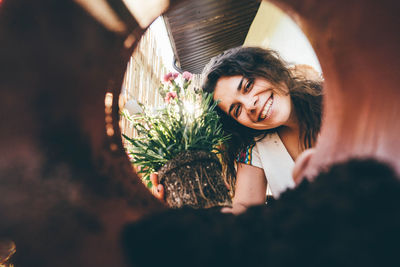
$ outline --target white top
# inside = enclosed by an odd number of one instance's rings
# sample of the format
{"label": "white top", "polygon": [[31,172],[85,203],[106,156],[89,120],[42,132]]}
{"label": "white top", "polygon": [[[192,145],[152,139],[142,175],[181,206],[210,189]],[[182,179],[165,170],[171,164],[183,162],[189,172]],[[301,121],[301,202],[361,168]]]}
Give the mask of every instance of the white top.
{"label": "white top", "polygon": [[294,188],[295,184],[292,177],[292,171],[294,166],[294,162],[277,133],[267,134],[262,140],[256,142],[255,145],[250,146],[238,156],[238,161],[247,164],[258,167],[263,169],[272,194],[274,198],[278,198],[280,194],[290,188]]}

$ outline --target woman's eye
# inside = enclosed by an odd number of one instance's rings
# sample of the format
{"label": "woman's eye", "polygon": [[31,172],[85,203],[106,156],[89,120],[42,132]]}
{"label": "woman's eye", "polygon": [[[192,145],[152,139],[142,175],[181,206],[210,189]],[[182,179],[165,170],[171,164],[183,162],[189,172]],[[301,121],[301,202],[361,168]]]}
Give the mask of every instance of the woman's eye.
{"label": "woman's eye", "polygon": [[237,105],[234,112],[234,115],[236,118],[240,115],[241,107],[240,105]]}
{"label": "woman's eye", "polygon": [[245,85],[244,89],[244,93],[245,91],[246,93],[250,91],[252,88],[253,82],[255,82],[251,79],[249,79]]}

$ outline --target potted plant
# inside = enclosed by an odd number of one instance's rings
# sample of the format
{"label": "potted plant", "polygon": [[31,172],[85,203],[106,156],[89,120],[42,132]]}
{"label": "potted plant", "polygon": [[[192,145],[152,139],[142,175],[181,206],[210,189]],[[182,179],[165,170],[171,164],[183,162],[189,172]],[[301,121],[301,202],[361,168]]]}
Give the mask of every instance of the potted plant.
{"label": "potted plant", "polygon": [[151,173],[158,172],[159,182],[164,185],[166,203],[171,207],[178,208],[185,206],[196,208],[206,208],[231,204],[230,194],[225,182],[220,161],[218,157],[224,144],[229,137],[225,136],[222,129],[215,108],[217,104],[212,101],[212,94],[204,93],[197,89],[189,89],[192,75],[184,71],[180,84],[178,80],[178,74],[169,73],[164,78],[164,83],[159,87],[159,92],[165,101],[164,106],[159,109],[151,111],[145,108],[143,113],[130,116],[125,115],[132,122],[137,134],[133,139],[124,135],[129,144],[127,150],[132,162],[137,168],[148,187],[152,186],[149,178]]}

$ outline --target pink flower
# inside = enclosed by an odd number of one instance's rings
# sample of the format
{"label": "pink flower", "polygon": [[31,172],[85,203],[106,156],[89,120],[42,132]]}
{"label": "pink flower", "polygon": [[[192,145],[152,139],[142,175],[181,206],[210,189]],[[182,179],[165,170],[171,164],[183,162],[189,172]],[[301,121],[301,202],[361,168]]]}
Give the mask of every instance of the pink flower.
{"label": "pink flower", "polygon": [[187,71],[185,71],[182,75],[182,76],[185,80],[190,81],[193,75],[193,74]]}
{"label": "pink flower", "polygon": [[175,92],[168,92],[165,97],[165,99],[164,99],[166,103],[168,103],[172,100],[170,99],[175,99],[177,97],[177,93]]}
{"label": "pink flower", "polygon": [[164,76],[164,82],[169,82],[175,80],[178,76],[180,74],[176,73],[173,73],[171,72],[167,74]]}
{"label": "pink flower", "polygon": [[127,153],[129,159],[131,162],[134,158],[135,157],[131,154],[129,154]]}

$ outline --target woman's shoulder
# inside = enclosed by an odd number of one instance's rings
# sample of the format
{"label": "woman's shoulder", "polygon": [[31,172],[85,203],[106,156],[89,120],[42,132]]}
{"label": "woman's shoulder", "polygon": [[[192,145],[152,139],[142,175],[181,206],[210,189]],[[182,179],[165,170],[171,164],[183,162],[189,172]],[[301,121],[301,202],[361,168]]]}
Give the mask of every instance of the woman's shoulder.
{"label": "woman's shoulder", "polygon": [[240,163],[248,164],[249,165],[253,165],[254,153],[258,154],[256,147],[255,149],[256,143],[257,142],[254,142],[248,145],[244,148],[240,150],[237,156],[236,161]]}
{"label": "woman's shoulder", "polygon": [[271,132],[262,135],[255,138],[254,141],[247,145],[242,148],[237,155],[236,160],[237,162],[242,163],[259,167],[261,166],[261,164],[258,146],[263,146],[266,144],[270,143],[279,144],[280,140],[278,134],[275,132]]}
{"label": "woman's shoulder", "polygon": [[268,161],[274,162],[278,161],[293,162],[293,160],[279,136],[277,132],[273,132],[275,133],[269,133],[263,138],[257,141],[256,140],[255,146],[257,150],[259,153],[260,158],[263,158],[263,160]]}

